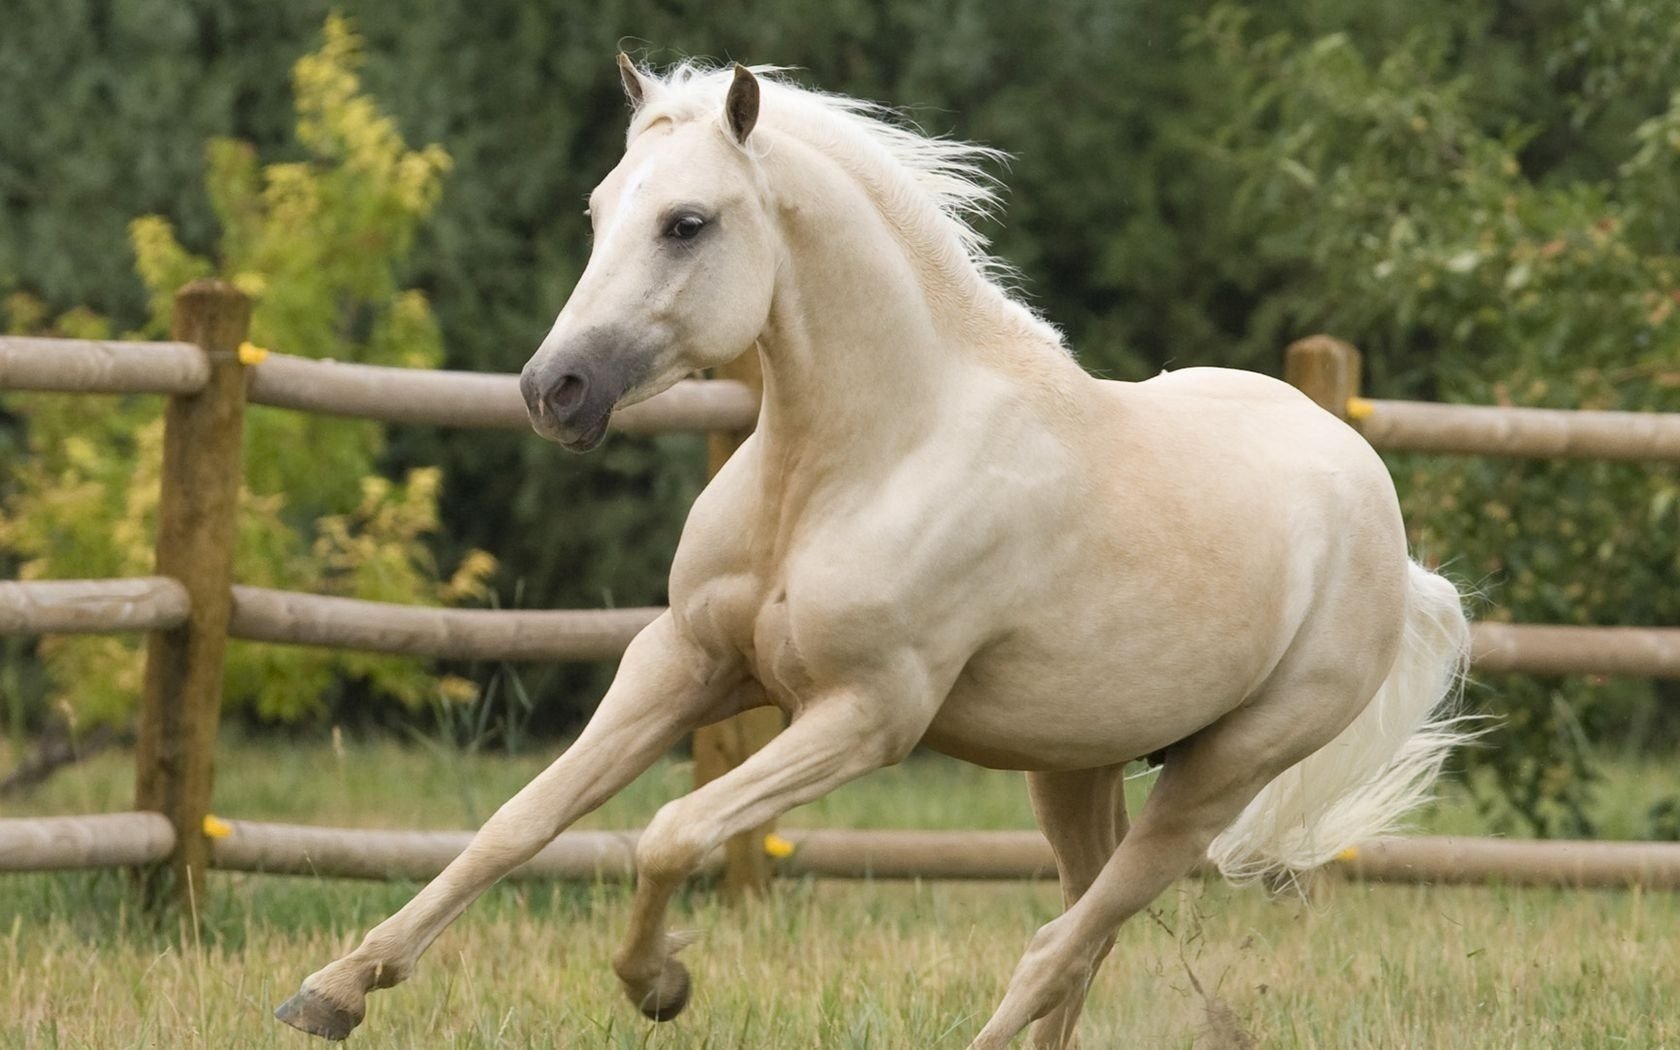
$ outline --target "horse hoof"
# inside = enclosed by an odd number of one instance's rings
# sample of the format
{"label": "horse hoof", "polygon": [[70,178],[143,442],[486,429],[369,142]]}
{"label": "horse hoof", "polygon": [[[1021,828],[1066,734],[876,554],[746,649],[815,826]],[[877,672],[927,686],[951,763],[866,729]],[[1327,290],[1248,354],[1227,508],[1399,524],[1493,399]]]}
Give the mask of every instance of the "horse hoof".
{"label": "horse hoof", "polygon": [[643,1015],[656,1022],[670,1021],[679,1015],[688,1003],[691,987],[690,976],[685,966],[675,959],[668,959],[663,970],[651,989],[637,1005]]}
{"label": "horse hoof", "polygon": [[361,1020],[361,1016],[334,1005],[323,996],[305,988],[283,1003],[275,1010],[274,1016],[285,1024],[309,1034],[334,1041],[343,1041]]}

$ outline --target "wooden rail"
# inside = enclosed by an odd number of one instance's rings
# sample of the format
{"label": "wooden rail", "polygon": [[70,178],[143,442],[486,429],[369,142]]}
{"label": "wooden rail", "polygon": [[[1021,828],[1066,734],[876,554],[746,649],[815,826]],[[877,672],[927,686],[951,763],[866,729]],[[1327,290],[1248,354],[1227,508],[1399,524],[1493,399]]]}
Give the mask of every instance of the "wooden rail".
{"label": "wooden rail", "polygon": [[[1476,837],[1391,837],[1365,843],[1326,867],[1330,872],[1370,881],[1412,883],[1496,883],[1574,887],[1680,889],[1680,843],[1492,839]],[[780,834],[794,847],[791,855],[770,865],[773,874],[785,877],[976,880],[1054,878],[1056,871],[1051,849],[1039,831],[964,831],[787,829]],[[358,878],[432,878],[467,845],[471,833],[346,830],[231,821],[231,834],[215,842],[216,868]],[[576,831],[564,833],[512,876],[516,878],[629,878],[634,870],[635,831]],[[721,848],[709,858],[701,874],[719,873],[723,860]]]}
{"label": "wooden rail", "polygon": [[[1680,463],[1680,414],[1547,409],[1359,399],[1357,364],[1335,354],[1309,353],[1292,362],[1291,381],[1346,418],[1351,400],[1356,424],[1377,449],[1499,456]],[[516,376],[375,366],[270,354],[249,372],[252,403],[388,422],[521,429],[528,426]],[[186,342],[130,342],[0,336],[0,390],[184,394],[197,392],[208,379],[209,366],[200,348]],[[728,380],[682,382],[651,400],[618,411],[614,427],[630,434],[685,430],[736,432],[750,429],[757,413],[757,395],[749,384]],[[1315,336],[1295,345],[1324,346],[1335,341]]]}
{"label": "wooden rail", "polygon": [[[380,652],[444,659],[528,661],[581,661],[617,659],[637,633],[665,611],[657,607],[598,610],[485,610],[423,607],[366,601],[235,585],[231,589],[230,636],[247,640]],[[1584,627],[1481,622],[1472,625],[1472,665],[1479,672],[1680,678],[1680,627]],[[101,580],[0,582],[0,633],[100,633],[172,629],[185,623],[191,606],[185,588],[169,577]],[[755,732],[754,745],[725,748],[743,757],[775,733],[772,725]],[[735,763],[718,760],[724,770]]]}
{"label": "wooden rail", "polygon": [[[375,421],[475,428],[529,429],[529,424],[515,375],[391,367],[324,361],[269,352],[248,370],[250,403]],[[210,378],[209,360],[198,346],[185,342],[130,342],[0,336],[0,390],[82,393],[146,393],[180,395],[198,393]],[[749,385],[731,380],[683,381],[649,400],[617,410],[611,424],[616,431],[641,434],[681,431],[750,431],[758,412],[758,395]]]}
{"label": "wooden rail", "polygon": [[1363,844],[1332,865],[1332,870],[1369,881],[1424,883],[1488,883],[1585,888],[1639,887],[1662,890],[1680,890],[1680,843],[1579,840],[1517,840],[1476,837],[1392,837]]}
{"label": "wooden rail", "polygon": [[[399,423],[527,430],[530,426],[515,375],[413,369],[324,361],[270,353],[251,369],[249,399],[253,403],[330,415]],[[612,418],[613,429],[630,433],[750,428],[758,413],[757,394],[741,383],[725,381],[683,381],[647,401],[618,410]]]}
{"label": "wooden rail", "polygon": [[184,342],[127,342],[0,336],[0,390],[50,391],[84,393],[127,393],[192,394],[203,388],[210,375],[209,363],[198,346]]}
{"label": "wooden rail", "polygon": [[527,661],[601,660],[618,658],[637,633],[664,611],[657,608],[563,611],[512,611],[433,608],[312,595],[235,585],[230,635],[247,640],[353,649],[451,659]]}
{"label": "wooden rail", "polygon": [[[371,879],[431,879],[464,850],[472,832],[346,829],[228,820],[225,834],[213,840],[213,865],[218,869],[282,874]],[[567,831],[510,874],[507,878],[624,879],[633,875],[636,831]]]}
{"label": "wooden rail", "polygon": [[9,582],[0,580],[0,633],[100,633],[159,630],[177,627],[186,621],[191,605],[186,589],[177,581],[166,576],[122,579]]}
{"label": "wooden rail", "polygon": [[1354,423],[1371,444],[1381,451],[1407,451],[1550,459],[1583,459],[1607,461],[1680,463],[1680,414],[1615,411],[1563,410],[1379,400],[1354,401]]}
{"label": "wooden rail", "polygon": [[1515,672],[1539,675],[1598,675],[1680,679],[1680,627],[1593,627],[1515,624],[1480,622],[1472,625],[1472,667],[1479,672]]}
{"label": "wooden rail", "polygon": [[[1593,888],[1680,889],[1680,843],[1425,837],[1386,837],[1359,845],[1325,867],[1328,873],[1366,881],[1441,884],[1476,883]],[[789,829],[782,832],[793,853],[771,864],[772,874],[783,877],[972,880],[1054,878],[1056,866],[1047,843],[1038,831],[964,831]],[[234,820],[217,822],[210,863],[216,869],[339,878],[424,880],[435,876],[466,847],[472,832],[347,829]],[[0,871],[48,871],[153,863],[170,855],[175,837],[169,821],[156,813],[0,820]],[[509,877],[517,879],[618,880],[632,878],[638,830],[567,831]],[[724,854],[720,848],[703,865],[702,875],[721,874]]]}
{"label": "wooden rail", "polygon": [[[1047,843],[1038,831],[950,831],[789,829],[782,833],[794,851],[778,862],[765,855],[758,839],[752,845],[765,859],[766,874],[794,877],[999,879],[1054,878],[1057,869]],[[430,879],[465,849],[473,834],[465,831],[360,830],[228,820],[226,835],[214,841],[214,866],[221,869],[330,877]],[[634,876],[638,830],[564,832],[509,878],[627,879]],[[725,873],[725,848],[718,848],[706,859],[701,875]]]}
{"label": "wooden rail", "polygon": [[47,871],[150,865],[167,859],[175,848],[175,832],[168,818],[156,812],[131,812],[83,816],[0,819],[0,872]]}
{"label": "wooden rail", "polygon": [[1285,379],[1321,406],[1355,426],[1378,451],[1408,451],[1510,457],[1680,463],[1680,413],[1566,410],[1363,399],[1360,390],[1362,366],[1359,351],[1345,342],[1326,335],[1314,335],[1290,344],[1285,355]]}

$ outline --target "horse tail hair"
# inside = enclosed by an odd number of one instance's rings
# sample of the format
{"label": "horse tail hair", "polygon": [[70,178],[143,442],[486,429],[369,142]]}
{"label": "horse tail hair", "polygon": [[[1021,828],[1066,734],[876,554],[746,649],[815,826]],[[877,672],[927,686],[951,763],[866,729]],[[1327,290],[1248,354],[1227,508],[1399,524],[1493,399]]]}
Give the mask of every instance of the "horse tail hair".
{"label": "horse tail hair", "polygon": [[1285,879],[1324,864],[1358,843],[1393,830],[1403,817],[1430,798],[1431,787],[1453,749],[1478,735],[1473,718],[1459,714],[1461,688],[1468,662],[1469,627],[1457,589],[1445,579],[1409,561],[1408,598],[1402,643],[1391,670],[1370,702],[1338,736],[1269,783],[1229,827],[1212,842],[1207,855],[1223,876],[1235,882]]}

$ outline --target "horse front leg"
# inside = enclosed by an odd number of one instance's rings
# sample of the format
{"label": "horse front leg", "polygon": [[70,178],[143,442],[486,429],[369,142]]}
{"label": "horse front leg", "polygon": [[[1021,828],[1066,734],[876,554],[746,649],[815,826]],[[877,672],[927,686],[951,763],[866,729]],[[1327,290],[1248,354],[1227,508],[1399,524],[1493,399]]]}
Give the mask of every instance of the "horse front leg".
{"label": "horse front leg", "polygon": [[637,881],[628,936],[612,963],[630,999],[648,1018],[661,1022],[676,1017],[689,1000],[690,982],[686,968],[673,956],[686,943],[670,936],[665,922],[670,898],[712,850],[732,836],[766,823],[795,806],[809,802],[870,771],[903,759],[926,727],[895,724],[866,699],[852,692],[830,695],[804,708],[783,732],[733,770],[688,795],[664,805],[643,833],[637,848]]}
{"label": "horse front leg", "polygon": [[666,752],[691,728],[731,712],[739,675],[713,662],[679,632],[668,611],[639,634],[626,651],[612,686],[578,740],[489,819],[457,858],[397,913],[374,928],[355,950],[306,978],[299,992],[275,1010],[278,1020],[326,1039],[343,1040],[365,1015],[365,995],[372,989],[389,987],[409,977],[423,951],[467,906],[502,876],[537,853],[569,824],[609,799]]}

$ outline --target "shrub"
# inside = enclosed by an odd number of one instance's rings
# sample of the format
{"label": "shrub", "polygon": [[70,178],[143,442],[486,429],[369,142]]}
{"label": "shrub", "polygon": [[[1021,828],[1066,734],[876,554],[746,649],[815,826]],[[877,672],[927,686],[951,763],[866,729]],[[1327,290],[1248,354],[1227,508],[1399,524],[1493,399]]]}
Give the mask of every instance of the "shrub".
{"label": "shrub", "polygon": [[[441,358],[440,337],[424,296],[397,286],[396,270],[437,201],[449,159],[437,145],[413,151],[358,84],[359,41],[344,20],[327,21],[324,45],[296,63],[297,138],[307,160],[263,165],[246,144],[218,138],[208,148],[208,188],[222,230],[215,260],[183,249],[168,221],[155,215],[136,219],[130,229],[139,275],[150,293],[151,317],[139,337],[163,337],[175,288],[196,277],[219,273],[254,298],[251,340],[262,347],[306,356],[414,367],[435,366]],[[385,444],[381,427],[252,406],[248,413],[235,578],[249,584],[412,604],[433,604],[482,597],[495,562],[483,552],[470,552],[452,574],[441,574],[425,542],[438,526],[439,471],[414,468],[396,482],[374,472]],[[155,400],[127,397],[94,405],[85,397],[31,396],[9,402],[27,422],[27,446],[0,507],[0,546],[20,560],[24,578],[131,576],[150,573],[161,466],[162,423]],[[293,720],[317,711],[346,680],[413,706],[438,691],[471,697],[471,683],[437,676],[410,658],[234,643],[228,652],[227,703],[272,719]],[[135,639],[71,636],[41,642],[56,702],[86,723],[125,718],[138,694],[141,664]],[[109,324],[85,309],[48,321],[42,306],[16,294],[7,301],[10,328],[89,337],[109,335]]]}

